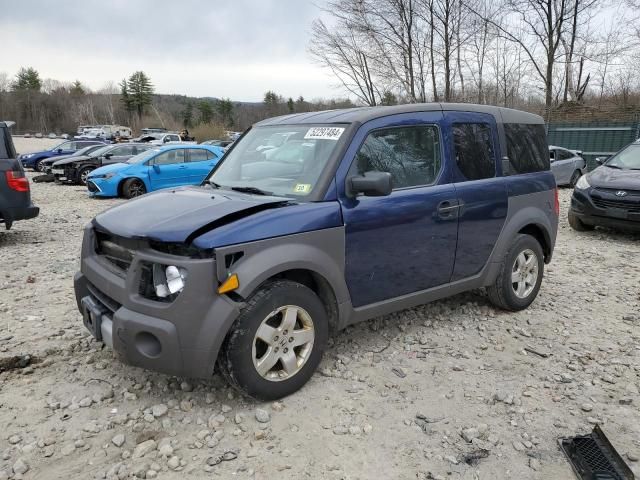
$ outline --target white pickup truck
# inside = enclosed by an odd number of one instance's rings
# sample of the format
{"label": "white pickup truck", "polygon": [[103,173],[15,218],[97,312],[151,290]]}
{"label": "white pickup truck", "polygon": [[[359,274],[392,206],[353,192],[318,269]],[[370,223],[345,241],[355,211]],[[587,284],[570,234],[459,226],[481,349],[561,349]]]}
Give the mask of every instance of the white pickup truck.
{"label": "white pickup truck", "polygon": [[179,143],[197,143],[193,141],[183,141],[179,134],[173,133],[167,133],[165,134],[157,133],[151,135],[155,137],[155,140],[150,140],[152,141],[148,142],[154,145],[159,145]]}

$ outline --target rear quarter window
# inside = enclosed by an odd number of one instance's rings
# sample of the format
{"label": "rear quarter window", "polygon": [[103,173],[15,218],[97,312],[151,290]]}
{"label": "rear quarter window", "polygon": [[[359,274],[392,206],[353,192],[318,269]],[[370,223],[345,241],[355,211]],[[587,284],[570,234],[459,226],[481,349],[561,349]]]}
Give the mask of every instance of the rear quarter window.
{"label": "rear quarter window", "polygon": [[0,127],[0,159],[6,159],[15,158],[16,155],[13,146],[13,142],[8,130],[6,127]]}
{"label": "rear quarter window", "polygon": [[550,158],[544,125],[540,124],[504,124],[504,128],[507,141],[507,154],[509,159],[510,169],[510,174],[521,174],[550,170]]}

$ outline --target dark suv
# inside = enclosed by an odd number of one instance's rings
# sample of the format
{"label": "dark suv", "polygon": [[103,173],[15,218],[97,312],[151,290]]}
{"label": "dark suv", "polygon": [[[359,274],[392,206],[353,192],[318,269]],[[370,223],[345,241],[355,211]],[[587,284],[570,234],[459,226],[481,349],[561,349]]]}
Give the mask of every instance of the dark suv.
{"label": "dark suv", "polygon": [[568,215],[568,220],[571,227],[578,231],[592,230],[597,226],[618,228],[628,230],[640,231],[640,139],[608,159],[597,159],[600,166],[577,181],[571,201],[571,205]]}
{"label": "dark suv", "polygon": [[81,255],[81,270],[75,277],[76,298],[86,326],[96,338],[120,353],[127,363],[181,376],[210,377],[216,363],[229,381],[247,395],[272,400],[292,393],[308,381],[319,363],[330,332],[367,319],[485,286],[491,302],[502,309],[519,310],[529,307],[539,292],[545,263],[551,261],[557,230],[559,207],[555,179],[551,172],[543,119],[536,115],[495,107],[438,103],[303,113],[261,121],[235,143],[201,186],[167,189],[135,199],[98,215],[86,228]]}
{"label": "dark suv", "polygon": [[35,218],[39,213],[39,209],[31,203],[29,182],[25,175],[23,167],[17,157],[9,129],[14,122],[0,122],[0,223],[4,223],[6,230],[10,229],[14,221]]}

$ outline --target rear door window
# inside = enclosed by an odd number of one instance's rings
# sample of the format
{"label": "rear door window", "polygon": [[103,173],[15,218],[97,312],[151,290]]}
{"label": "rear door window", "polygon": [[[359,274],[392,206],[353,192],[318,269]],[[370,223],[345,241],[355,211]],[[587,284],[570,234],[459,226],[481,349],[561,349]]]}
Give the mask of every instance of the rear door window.
{"label": "rear door window", "polygon": [[[547,145],[544,125],[540,124],[503,124],[507,142],[507,154],[512,174],[521,174],[549,170],[551,157]],[[554,161],[561,159],[560,155],[561,149],[555,149]]]}
{"label": "rear door window", "polygon": [[173,164],[184,163],[185,159],[185,149],[179,149],[177,150],[172,150],[164,152],[159,155],[154,159],[153,164],[158,165],[168,165]]}
{"label": "rear door window", "polygon": [[489,178],[493,178],[496,173],[496,166],[495,151],[493,145],[492,132],[490,124],[480,123],[453,123],[453,129],[454,147],[456,164],[461,174],[469,181]]}
{"label": "rear door window", "polygon": [[208,151],[203,149],[190,149],[190,162],[196,162],[205,161],[209,158],[208,157],[207,155]]}
{"label": "rear door window", "polygon": [[440,136],[438,127],[434,125],[420,125],[418,126],[385,128],[372,131],[367,137],[356,155],[355,164],[358,173],[362,174],[369,171],[382,171],[392,173],[392,184],[394,189],[430,185],[435,182],[441,167],[441,159]]}

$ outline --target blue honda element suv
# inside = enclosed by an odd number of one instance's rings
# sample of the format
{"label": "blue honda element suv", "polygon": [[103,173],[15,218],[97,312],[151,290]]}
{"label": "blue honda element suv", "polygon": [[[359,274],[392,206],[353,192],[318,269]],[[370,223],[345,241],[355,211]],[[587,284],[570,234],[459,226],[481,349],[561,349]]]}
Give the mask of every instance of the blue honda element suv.
{"label": "blue honda element suv", "polygon": [[284,397],[305,385],[318,365],[330,333],[364,320],[473,289],[486,288],[489,300],[499,308],[514,311],[528,307],[539,293],[545,265],[551,260],[556,237],[559,209],[556,185],[550,169],[543,119],[536,115],[498,107],[437,103],[302,113],[270,119],[256,124],[238,140],[200,186],[168,189],[142,196],[97,215],[85,230],[80,269],[75,278],[75,292],[84,323],[97,340],[118,351],[125,362],[174,375],[207,378],[217,367],[233,385],[251,397],[266,400]]}

